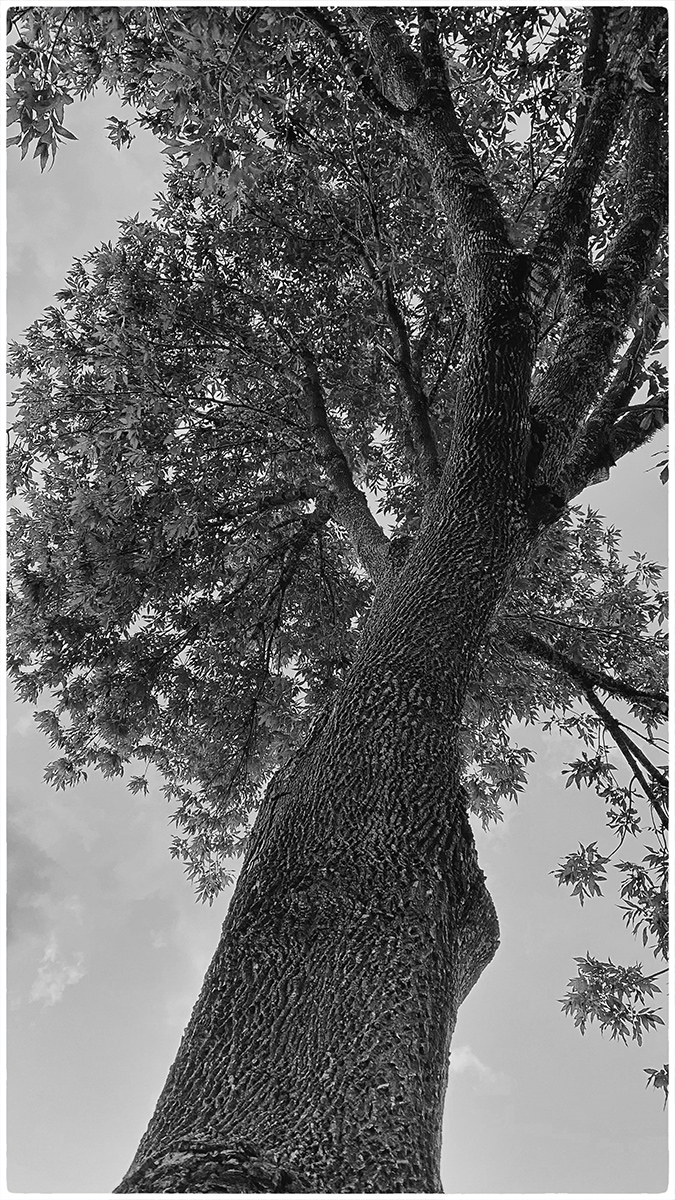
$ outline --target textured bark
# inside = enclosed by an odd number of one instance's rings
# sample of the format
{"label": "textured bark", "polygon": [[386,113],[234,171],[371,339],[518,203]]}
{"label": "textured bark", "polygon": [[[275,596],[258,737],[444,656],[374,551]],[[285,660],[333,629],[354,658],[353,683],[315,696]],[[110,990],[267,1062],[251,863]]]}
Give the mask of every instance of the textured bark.
{"label": "textured bark", "polygon": [[[447,731],[429,695],[410,688],[393,662],[388,675],[371,675],[364,659],[330,718],[295,768],[270,791],[258,819],[254,841],[227,918],[222,939],[155,1114],[123,1190],[172,1190],[368,1192],[439,1190],[438,1159],[449,1042],[457,1007],[496,948],[497,922],[476,861],[467,819],[453,792]],[[231,1158],[251,1145],[253,1162],[271,1162],[284,1173],[285,1186],[242,1186],[241,1172],[231,1178]],[[213,1154],[202,1159],[210,1186],[195,1187],[193,1156],[182,1157],[180,1147],[199,1133],[218,1147],[226,1165],[221,1172]]]}
{"label": "textured bark", "polygon": [[512,254],[501,260],[479,255],[472,266],[472,332],[458,401],[457,432],[438,488],[412,551],[387,589],[381,589],[350,673],[330,710],[294,764],[278,775],[264,802],[220,942],[156,1111],[121,1190],[384,1192],[439,1191],[440,1136],[450,1040],[458,1007],[497,948],[498,922],[480,870],[457,778],[456,735],[471,668],[485,629],[529,541],[526,480],[527,404],[533,342],[522,274]]}
{"label": "textured bark", "polygon": [[[630,421],[636,416],[636,433],[639,440],[633,444],[622,444],[620,424],[618,439],[615,433],[619,419],[625,414],[638,386],[641,367],[657,339],[662,323],[657,307],[647,305],[640,328],[635,334],[621,360],[610,385],[581,429],[566,470],[567,499],[571,499],[587,486],[608,477],[610,466],[615,464],[621,455],[641,444],[656,431],[657,425],[650,431],[639,428],[646,412],[642,406],[638,414],[632,410]],[[664,422],[667,418],[666,403],[664,399]]]}
{"label": "textured bark", "polygon": [[636,307],[666,221],[667,207],[667,164],[663,145],[662,100],[657,93],[638,89],[631,100],[625,216],[598,270],[586,264],[577,273],[568,297],[568,308],[557,349],[534,391],[531,407],[547,432],[539,467],[540,479],[557,495],[564,498],[572,495],[576,483],[568,475],[577,451],[583,451],[585,419],[596,411],[629,320]]}
{"label": "textured bark", "polygon": [[[446,82],[436,73],[430,75],[398,29],[391,11],[380,8],[356,8],[349,9],[351,17],[367,38],[368,44],[384,83],[402,114],[401,125],[417,154],[430,171],[434,190],[448,219],[454,255],[460,276],[471,277],[465,268],[479,255],[489,254],[500,257],[513,251],[503,214],[479,161],[462,130]],[[466,298],[468,307],[471,303],[470,292]]]}
{"label": "textured bark", "polygon": [[600,70],[602,53],[591,48],[592,61],[588,63],[588,83],[594,83],[592,98],[582,102],[578,135],[557,190],[549,205],[546,219],[533,249],[539,306],[542,312],[556,284],[556,279],[566,252],[575,242],[587,213],[591,194],[598,181],[639,69],[647,55],[650,40],[665,24],[665,10],[656,6],[631,9],[616,39],[616,50],[605,70]]}

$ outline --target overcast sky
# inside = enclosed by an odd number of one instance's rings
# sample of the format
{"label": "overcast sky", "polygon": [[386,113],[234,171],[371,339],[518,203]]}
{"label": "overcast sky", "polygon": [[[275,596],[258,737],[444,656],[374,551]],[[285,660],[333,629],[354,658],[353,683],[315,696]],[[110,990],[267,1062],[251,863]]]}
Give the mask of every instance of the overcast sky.
{"label": "overcast sky", "polygon": [[[12,1192],[77,1194],[112,1191],[127,1168],[153,1109],[219,935],[226,900],[207,908],[196,904],[180,866],[169,858],[168,810],[157,788],[146,798],[128,794],[123,781],[93,777],[72,791],[56,793],[41,780],[52,749],[33,725],[30,707],[11,704],[8,716],[10,905],[8,1183]],[[643,1069],[668,1059],[665,1033],[649,1034],[642,1048],[609,1042],[593,1026],[583,1039],[557,1004],[574,969],[573,957],[585,953],[629,965],[641,957],[649,972],[658,968],[627,933],[610,897],[580,907],[549,874],[565,854],[595,839],[609,852],[600,802],[594,793],[565,789],[560,767],[577,754],[574,743],[527,729],[519,741],[538,753],[527,792],[495,831],[477,836],[481,863],[499,912],[503,945],[461,1010],[453,1045],[443,1160],[444,1189],[457,1193],[632,1193],[663,1191],[667,1184],[666,1125],[660,1093],[646,1089]],[[52,171],[40,175],[36,162],[8,155],[8,225],[9,335],[15,336],[51,302],[73,258],[116,236],[118,220],[137,212],[148,217],[153,197],[161,188],[163,163],[158,144],[148,133],[119,154],[104,137],[105,118],[123,111],[104,95],[68,109],[69,125],[80,139],[61,148]],[[626,555],[638,548],[663,563],[666,549],[665,493],[655,472],[646,473],[661,439],[621,463],[609,482],[590,490],[583,498],[623,531]]]}

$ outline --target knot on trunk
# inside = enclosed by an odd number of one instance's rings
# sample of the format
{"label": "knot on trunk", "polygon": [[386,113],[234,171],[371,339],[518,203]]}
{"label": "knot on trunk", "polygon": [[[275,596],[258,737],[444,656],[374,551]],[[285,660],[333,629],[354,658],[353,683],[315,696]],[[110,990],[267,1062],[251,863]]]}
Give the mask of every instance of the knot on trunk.
{"label": "knot on trunk", "polygon": [[208,1193],[225,1194],[274,1193],[297,1194],[312,1191],[312,1187],[294,1172],[278,1163],[274,1154],[261,1150],[246,1142],[228,1144],[197,1134],[177,1139],[160,1153],[147,1157],[138,1167],[129,1171],[120,1185],[114,1189],[115,1193]]}

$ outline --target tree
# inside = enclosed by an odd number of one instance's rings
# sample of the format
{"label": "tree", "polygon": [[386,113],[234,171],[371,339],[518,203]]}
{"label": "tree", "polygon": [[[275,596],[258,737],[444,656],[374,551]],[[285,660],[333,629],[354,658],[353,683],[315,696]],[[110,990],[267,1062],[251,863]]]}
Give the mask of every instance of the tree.
{"label": "tree", "polygon": [[[646,865],[625,862],[627,920],[664,950],[664,775],[598,693],[624,701],[652,744],[665,711],[664,603],[656,567],[640,558],[630,573],[616,551],[616,534],[571,502],[666,421],[658,338],[664,315],[664,14],[662,10],[416,9],[107,9],[15,10],[18,40],[10,50],[11,100],[23,155],[32,144],[43,169],[63,137],[65,105],[99,84],[120,92],[165,143],[172,164],[153,222],[124,222],[119,240],[75,264],[62,293],[12,356],[22,382],[9,471],[23,502],[13,517],[13,673],[24,698],[55,697],[39,720],[63,755],[49,770],[56,787],[77,780],[91,765],[115,775],[133,760],[159,768],[175,806],[175,853],[208,899],[222,886],[227,855],[247,851],[221,941],[153,1118],[120,1191],[438,1191],[439,1131],[450,1041],[457,1009],[498,947],[498,922],[477,861],[467,811],[489,822],[524,785],[529,751],[509,742],[511,721],[544,719],[576,732],[593,751],[572,764],[570,780],[597,787],[619,840],[654,828]],[[581,1025],[594,1016],[618,1036],[639,1035],[659,1017],[638,1004],[657,987],[641,970],[584,960],[567,1005]],[[566,858],[559,872],[581,898],[598,891],[608,857],[591,845]],[[629,765],[629,783],[614,782],[607,737]],[[112,120],[109,135],[121,147],[132,135],[131,124]]]}

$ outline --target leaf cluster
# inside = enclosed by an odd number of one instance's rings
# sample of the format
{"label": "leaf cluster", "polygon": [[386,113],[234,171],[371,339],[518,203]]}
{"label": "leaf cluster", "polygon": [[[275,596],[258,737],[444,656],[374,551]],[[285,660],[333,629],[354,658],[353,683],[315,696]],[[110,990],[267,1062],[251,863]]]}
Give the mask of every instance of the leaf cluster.
{"label": "leaf cluster", "polygon": [[619,1039],[626,1043],[629,1037],[641,1046],[644,1033],[664,1023],[656,1008],[644,1007],[644,1001],[662,989],[655,983],[656,975],[645,976],[639,964],[629,967],[616,966],[611,960],[603,962],[588,955],[575,959],[579,973],[570,983],[568,992],[561,1002],[564,1012],[571,1016],[583,1035],[588,1025],[597,1020],[602,1033],[609,1029],[611,1040]]}

